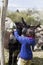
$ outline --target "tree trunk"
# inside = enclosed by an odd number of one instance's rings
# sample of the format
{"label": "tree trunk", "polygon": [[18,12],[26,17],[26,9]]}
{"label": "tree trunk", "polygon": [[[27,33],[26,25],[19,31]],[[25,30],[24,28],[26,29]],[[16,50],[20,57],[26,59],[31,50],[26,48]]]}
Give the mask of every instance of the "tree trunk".
{"label": "tree trunk", "polygon": [[0,39],[1,43],[0,41],[1,49],[1,65],[5,65],[5,61],[4,57],[5,59],[4,54],[4,41],[5,29],[5,21],[7,8],[8,2],[8,0],[2,0],[3,3],[1,11],[1,24],[0,35],[1,35]]}

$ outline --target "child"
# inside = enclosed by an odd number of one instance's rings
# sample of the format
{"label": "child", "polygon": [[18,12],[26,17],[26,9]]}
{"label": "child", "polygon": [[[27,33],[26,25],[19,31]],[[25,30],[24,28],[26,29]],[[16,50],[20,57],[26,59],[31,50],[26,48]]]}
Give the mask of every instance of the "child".
{"label": "child", "polygon": [[[19,54],[18,65],[30,65],[31,63],[32,58],[33,54],[32,56],[31,44],[33,46],[35,44],[35,40],[33,36],[32,38],[30,33],[29,33],[30,31],[31,30],[27,31],[29,30],[26,30],[24,35],[23,36],[19,36],[17,30],[15,28],[14,33],[14,35],[17,40],[21,43],[21,50]],[[29,35],[30,34],[30,37],[28,37],[28,33]]]}

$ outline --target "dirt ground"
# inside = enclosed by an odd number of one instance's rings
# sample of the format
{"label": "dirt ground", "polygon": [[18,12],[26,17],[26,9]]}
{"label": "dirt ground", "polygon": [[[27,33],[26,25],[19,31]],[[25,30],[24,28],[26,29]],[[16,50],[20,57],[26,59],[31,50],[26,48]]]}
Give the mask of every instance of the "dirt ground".
{"label": "dirt ground", "polygon": [[37,51],[33,52],[33,57],[36,57],[43,58],[43,50],[39,50],[41,51]]}
{"label": "dirt ground", "polygon": [[33,58],[32,63],[34,63],[34,65],[43,65],[43,51],[41,50],[39,51],[37,51],[33,52]]}

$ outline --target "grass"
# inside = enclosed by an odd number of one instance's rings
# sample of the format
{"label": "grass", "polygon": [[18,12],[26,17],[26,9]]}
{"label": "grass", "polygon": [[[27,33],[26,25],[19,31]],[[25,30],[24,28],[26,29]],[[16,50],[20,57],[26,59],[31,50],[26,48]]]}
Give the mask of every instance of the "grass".
{"label": "grass", "polygon": [[43,65],[43,58],[34,57],[32,61],[34,64],[35,65]]}
{"label": "grass", "polygon": [[[33,56],[32,65],[43,65],[43,51],[35,51],[37,52],[33,52]],[[8,65],[8,59],[9,55],[8,50],[4,50],[5,54],[5,65]],[[16,65],[15,63],[14,65]]]}
{"label": "grass", "polygon": [[[41,58],[35,57],[34,59],[33,57],[32,64],[33,65],[43,65],[43,58]],[[8,63],[5,64],[8,65]],[[15,63],[14,65],[16,65]]]}

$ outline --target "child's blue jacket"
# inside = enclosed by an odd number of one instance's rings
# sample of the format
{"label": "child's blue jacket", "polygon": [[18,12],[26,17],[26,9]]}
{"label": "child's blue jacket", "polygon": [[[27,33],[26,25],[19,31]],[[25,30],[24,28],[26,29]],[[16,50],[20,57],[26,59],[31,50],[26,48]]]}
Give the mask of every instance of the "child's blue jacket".
{"label": "child's blue jacket", "polygon": [[19,57],[26,60],[31,60],[33,55],[32,54],[31,45],[35,45],[35,39],[31,37],[19,36],[17,31],[14,31],[14,35],[16,39],[20,42],[21,46],[21,50],[19,54]]}

